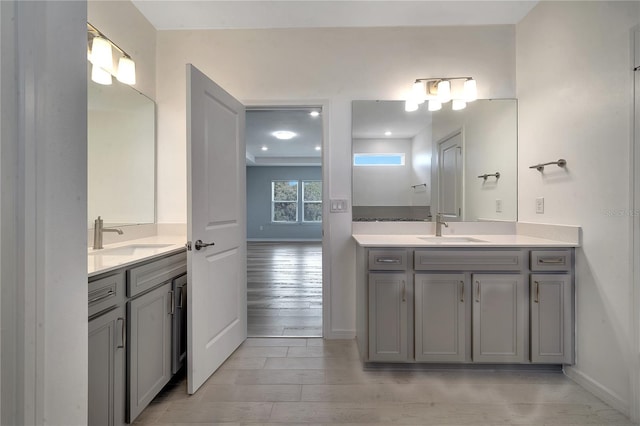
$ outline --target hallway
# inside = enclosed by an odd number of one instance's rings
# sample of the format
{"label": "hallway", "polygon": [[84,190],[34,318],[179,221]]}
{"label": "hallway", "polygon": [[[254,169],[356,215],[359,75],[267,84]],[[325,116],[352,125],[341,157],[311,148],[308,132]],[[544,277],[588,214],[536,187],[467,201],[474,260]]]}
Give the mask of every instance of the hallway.
{"label": "hallway", "polygon": [[275,243],[247,242],[247,292],[248,314],[248,337],[272,337],[277,336],[300,337],[322,337],[322,242],[279,242]]}

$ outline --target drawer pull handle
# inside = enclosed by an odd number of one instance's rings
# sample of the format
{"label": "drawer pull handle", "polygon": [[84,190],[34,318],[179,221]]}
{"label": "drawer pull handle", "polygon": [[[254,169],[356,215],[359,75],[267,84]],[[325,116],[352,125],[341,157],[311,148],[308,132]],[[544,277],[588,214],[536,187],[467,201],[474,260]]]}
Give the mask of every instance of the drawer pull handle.
{"label": "drawer pull handle", "polygon": [[394,258],[376,258],[376,263],[391,264],[401,264],[401,263],[400,259]]}
{"label": "drawer pull handle", "polygon": [[476,302],[480,302],[480,296],[481,292],[480,283],[479,281],[476,281]]}
{"label": "drawer pull handle", "polygon": [[406,302],[406,283],[404,279],[402,282],[403,285],[402,290],[402,302]]}
{"label": "drawer pull handle", "polygon": [[554,258],[538,258],[538,264],[565,264],[565,258],[563,257],[558,257]]}
{"label": "drawer pull handle", "polygon": [[89,302],[90,304],[110,297],[116,294],[117,293],[113,290],[109,290],[108,292],[102,295],[89,300]]}
{"label": "drawer pull handle", "polygon": [[464,281],[460,281],[461,290],[460,293],[460,302],[464,302]]}
{"label": "drawer pull handle", "polygon": [[538,281],[534,281],[535,289],[535,296],[534,301],[535,303],[539,303],[539,283]]}
{"label": "drawer pull handle", "polygon": [[117,345],[117,349],[121,349],[125,348],[126,342],[126,334],[125,325],[126,323],[124,318],[118,318],[117,321],[120,322],[121,320],[121,344]]}

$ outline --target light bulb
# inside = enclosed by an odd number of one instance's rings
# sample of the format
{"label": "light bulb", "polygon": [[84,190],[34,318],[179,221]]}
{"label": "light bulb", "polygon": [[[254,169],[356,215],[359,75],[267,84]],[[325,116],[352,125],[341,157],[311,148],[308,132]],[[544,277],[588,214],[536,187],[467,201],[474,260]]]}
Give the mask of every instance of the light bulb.
{"label": "light bulb", "polygon": [[441,102],[434,100],[429,100],[428,103],[428,111],[437,111],[441,109],[442,107],[442,106]]}
{"label": "light bulb", "polygon": [[424,82],[420,81],[416,81],[413,85],[411,91],[411,98],[413,102],[419,105],[425,102],[426,98],[426,93],[425,89]]}
{"label": "light bulb", "polygon": [[408,112],[412,112],[417,110],[419,106],[418,104],[411,100],[406,100],[405,103],[405,111]]}
{"label": "light bulb", "polygon": [[473,79],[469,79],[464,82],[464,95],[466,102],[471,102],[476,100],[477,98],[477,88],[476,81]]}
{"label": "light bulb", "polygon": [[454,99],[452,102],[452,110],[461,110],[465,108],[466,108],[466,103],[464,100],[458,99]]}
{"label": "light bulb", "polygon": [[95,64],[93,64],[91,74],[91,80],[99,84],[104,85],[112,85],[112,78],[111,74]]}
{"label": "light bulb", "polygon": [[117,76],[118,81],[129,85],[133,85],[136,83],[135,62],[131,58],[125,57],[120,57],[119,62]]}
{"label": "light bulb", "polygon": [[442,103],[446,103],[450,101],[451,99],[451,87],[450,82],[446,80],[443,80],[438,83],[437,88],[437,93],[438,101]]}
{"label": "light bulb", "polygon": [[296,136],[297,136],[297,134],[291,131],[284,130],[280,130],[278,131],[272,132],[272,135],[281,140],[287,140],[291,139]]}
{"label": "light bulb", "polygon": [[93,38],[91,54],[91,62],[104,70],[109,71],[113,70],[113,64],[112,47],[110,43],[105,39],[98,36]]}

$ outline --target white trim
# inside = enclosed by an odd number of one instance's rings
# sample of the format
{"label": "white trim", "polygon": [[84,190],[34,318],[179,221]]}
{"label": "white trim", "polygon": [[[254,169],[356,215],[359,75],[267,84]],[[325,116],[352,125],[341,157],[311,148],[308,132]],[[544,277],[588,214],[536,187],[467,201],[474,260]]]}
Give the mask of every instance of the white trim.
{"label": "white trim", "polygon": [[247,108],[260,107],[308,107],[312,106],[321,108],[322,127],[323,133],[321,148],[322,162],[322,180],[323,190],[322,201],[323,205],[322,238],[322,270],[323,282],[322,287],[323,337],[329,339],[331,334],[331,284],[331,261],[330,250],[331,246],[329,201],[331,192],[331,185],[330,172],[331,168],[330,153],[330,131],[331,101],[324,99],[292,100],[257,100],[243,100],[242,102]]}
{"label": "white trim", "polygon": [[621,397],[610,389],[607,388],[577,368],[572,366],[565,366],[564,371],[565,375],[582,387],[609,405],[625,414],[629,413],[629,404]]}

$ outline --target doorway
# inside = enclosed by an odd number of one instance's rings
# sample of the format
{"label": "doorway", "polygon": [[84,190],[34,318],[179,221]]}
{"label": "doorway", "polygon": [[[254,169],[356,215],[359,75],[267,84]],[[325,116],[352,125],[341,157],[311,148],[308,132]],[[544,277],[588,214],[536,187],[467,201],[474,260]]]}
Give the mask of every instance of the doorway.
{"label": "doorway", "polygon": [[323,195],[322,162],[323,125],[322,106],[271,107],[247,107],[246,114],[247,213],[247,325],[249,337],[322,337],[322,304],[322,229]]}
{"label": "doorway", "polygon": [[439,193],[438,211],[443,214],[444,220],[455,221],[463,221],[462,210],[463,155],[463,144],[462,131],[460,129],[438,142],[438,177]]}

